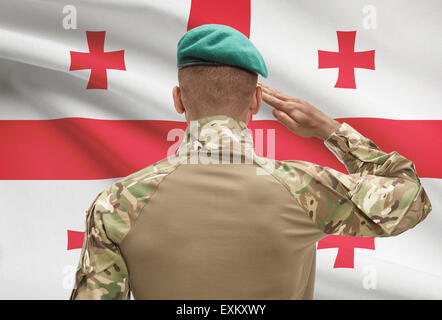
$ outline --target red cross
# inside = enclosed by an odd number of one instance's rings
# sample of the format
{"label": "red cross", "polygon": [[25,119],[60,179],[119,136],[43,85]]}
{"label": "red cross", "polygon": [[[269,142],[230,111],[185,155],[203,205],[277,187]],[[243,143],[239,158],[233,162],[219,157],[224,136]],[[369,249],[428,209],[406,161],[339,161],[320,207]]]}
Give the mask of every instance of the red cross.
{"label": "red cross", "polygon": [[356,89],[354,69],[357,68],[361,68],[374,70],[375,66],[374,62],[375,50],[359,52],[354,51],[356,31],[342,32],[344,31],[337,31],[339,52],[333,52],[318,50],[318,69],[327,68],[339,68],[338,79],[335,85],[335,88],[347,88]]}
{"label": "red cross", "polygon": [[104,52],[105,35],[106,31],[100,31],[96,32],[90,31],[86,31],[89,50],[89,52],[78,52],[70,51],[71,61],[70,71],[76,70],[91,69],[90,78],[86,89],[107,89],[107,69],[126,70],[124,60],[124,50],[108,52]]}
{"label": "red cross", "polygon": [[323,249],[334,248],[338,248],[338,251],[334,266],[334,268],[354,268],[354,248],[362,248],[366,249],[375,250],[375,245],[374,238],[364,237],[355,237],[347,236],[331,235],[319,241],[317,247],[318,250]]}

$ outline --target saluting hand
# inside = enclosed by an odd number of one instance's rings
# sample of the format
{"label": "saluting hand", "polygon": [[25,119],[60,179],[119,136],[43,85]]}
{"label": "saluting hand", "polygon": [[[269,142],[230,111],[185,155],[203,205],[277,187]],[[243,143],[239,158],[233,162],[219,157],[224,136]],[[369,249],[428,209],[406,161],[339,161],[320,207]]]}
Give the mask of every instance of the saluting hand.
{"label": "saluting hand", "polygon": [[290,96],[270,87],[258,82],[258,84],[262,89],[262,99],[269,105],[274,108],[272,112],[276,119],[294,133],[303,137],[310,137],[314,136],[320,138],[325,139],[331,135],[340,125],[340,123],[330,117],[309,103],[301,99]]}

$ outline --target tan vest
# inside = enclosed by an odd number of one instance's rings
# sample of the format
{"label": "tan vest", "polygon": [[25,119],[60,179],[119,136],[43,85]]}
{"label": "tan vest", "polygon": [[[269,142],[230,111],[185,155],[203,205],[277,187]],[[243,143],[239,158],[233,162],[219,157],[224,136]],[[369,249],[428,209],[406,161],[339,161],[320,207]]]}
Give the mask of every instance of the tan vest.
{"label": "tan vest", "polygon": [[291,196],[287,189],[271,175],[256,175],[257,166],[252,164],[186,164],[179,167],[164,179],[157,191],[141,212],[137,221],[120,246],[128,267],[133,295],[137,299],[312,299],[315,275],[315,242],[326,235],[317,228],[305,212]]}

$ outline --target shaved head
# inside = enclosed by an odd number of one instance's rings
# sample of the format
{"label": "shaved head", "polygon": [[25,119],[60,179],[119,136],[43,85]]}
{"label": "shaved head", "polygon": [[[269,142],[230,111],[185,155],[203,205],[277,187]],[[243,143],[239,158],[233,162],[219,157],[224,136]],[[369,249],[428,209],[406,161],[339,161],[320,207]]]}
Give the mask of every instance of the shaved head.
{"label": "shaved head", "polygon": [[182,68],[178,70],[178,78],[181,98],[186,114],[190,113],[192,118],[198,118],[210,115],[223,114],[236,118],[240,118],[244,116],[253,101],[257,86],[258,75],[247,70],[231,66],[215,66],[199,65]]}

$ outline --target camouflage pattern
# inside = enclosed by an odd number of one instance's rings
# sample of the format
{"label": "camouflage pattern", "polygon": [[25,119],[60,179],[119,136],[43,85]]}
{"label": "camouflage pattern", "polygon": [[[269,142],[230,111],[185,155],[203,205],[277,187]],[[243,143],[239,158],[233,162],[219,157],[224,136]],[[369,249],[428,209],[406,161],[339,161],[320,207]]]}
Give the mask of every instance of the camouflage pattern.
{"label": "camouflage pattern", "polygon": [[359,133],[346,123],[342,123],[323,143],[343,162],[350,174],[345,174],[328,167],[324,167],[305,161],[276,161],[275,168],[272,173],[290,192],[318,227],[327,234],[354,236],[384,237],[397,235],[413,227],[424,219],[432,209],[430,201],[420,182],[412,162],[394,151],[388,154],[382,151],[371,141]]}
{"label": "camouflage pattern", "polygon": [[[278,161],[257,156],[254,152],[252,136],[245,123],[222,115],[203,117],[188,126],[181,144],[176,153],[115,183],[99,195],[88,210],[85,239],[76,276],[76,283],[70,299],[130,299],[130,285],[128,271],[118,246],[131,229],[140,213],[165,177],[181,165],[189,163],[221,163],[222,154],[226,148],[232,154],[240,155],[241,162],[253,163],[265,173],[273,175],[290,193],[320,230],[328,234],[355,236],[385,237],[399,234],[413,227],[424,219],[431,210],[431,203],[420,182],[412,162],[394,151],[388,154],[380,150],[377,146],[346,123],[342,124],[323,142],[345,165],[350,174],[345,174],[336,170],[305,161]],[[201,153],[207,157],[200,158]]]}
{"label": "camouflage pattern", "polygon": [[118,246],[132,227],[140,212],[155,192],[160,182],[170,173],[178,167],[179,162],[174,165],[166,158],[125,178],[118,181],[97,196],[87,213],[85,238],[75,279],[75,286],[69,299],[82,299],[107,300],[130,299],[130,287],[127,267]]}
{"label": "camouflage pattern", "polygon": [[[254,155],[254,147],[252,134],[243,121],[237,121],[229,117],[222,115],[209,116],[190,122],[187,128],[182,142],[177,152],[181,157],[188,156],[191,164],[202,163],[222,163],[227,161],[227,163],[253,163]],[[243,156],[231,159],[230,154]],[[223,158],[223,154],[228,156]]]}

